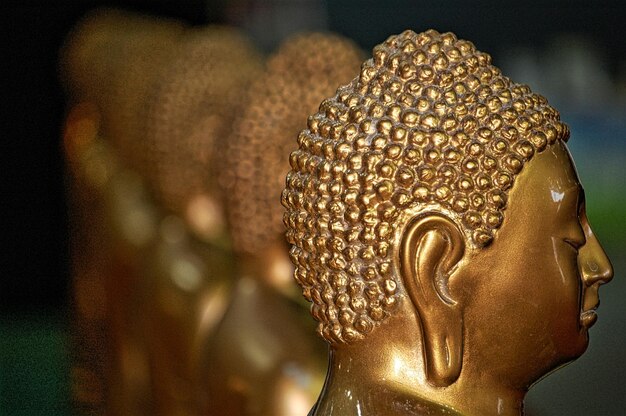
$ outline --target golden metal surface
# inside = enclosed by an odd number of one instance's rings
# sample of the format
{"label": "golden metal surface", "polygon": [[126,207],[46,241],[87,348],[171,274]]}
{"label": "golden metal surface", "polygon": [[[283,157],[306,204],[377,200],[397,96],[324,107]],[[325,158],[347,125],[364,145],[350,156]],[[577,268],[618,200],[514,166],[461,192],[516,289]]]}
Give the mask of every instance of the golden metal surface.
{"label": "golden metal surface", "polygon": [[314,402],[321,388],[326,360],[326,347],[313,335],[311,323],[307,321],[303,308],[294,301],[294,282],[290,279],[293,269],[287,257],[281,222],[280,194],[288,167],[289,146],[309,112],[313,111],[323,97],[333,93],[338,85],[348,81],[352,73],[358,69],[362,55],[353,43],[334,35],[309,34],[297,36],[286,41],[268,61],[265,72],[252,84],[234,124],[233,133],[222,149],[220,177],[238,268],[239,279],[227,312],[208,348],[205,369],[206,396],[202,398],[204,414],[222,415],[257,414],[264,415],[305,414]]}
{"label": "golden metal surface", "polygon": [[566,146],[569,130],[545,99],[502,75],[487,55],[450,33],[406,31],[373,48],[373,57],[362,65],[360,74],[319,107],[297,139],[299,148],[290,155],[291,168],[282,197],[295,276],[311,306],[320,333],[331,345],[327,381],[311,415],[427,415],[450,414],[477,415],[517,415],[523,413],[523,399],[529,387],[545,375],[580,356],[588,345],[588,329],[595,321],[599,286],[612,278],[612,267],[591,229],[585,215],[583,191]]}

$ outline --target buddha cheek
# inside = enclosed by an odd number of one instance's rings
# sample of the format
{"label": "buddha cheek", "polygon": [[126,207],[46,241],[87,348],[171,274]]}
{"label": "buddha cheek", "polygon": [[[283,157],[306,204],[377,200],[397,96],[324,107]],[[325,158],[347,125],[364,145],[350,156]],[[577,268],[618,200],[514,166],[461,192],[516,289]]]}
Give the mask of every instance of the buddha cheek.
{"label": "buddha cheek", "polygon": [[561,256],[557,257],[558,273],[556,277],[559,283],[555,288],[554,293],[555,297],[554,301],[555,305],[553,316],[546,317],[551,320],[553,337],[552,338],[559,353],[568,359],[576,358],[582,354],[585,350],[588,342],[587,331],[581,328],[580,324],[581,298],[581,284],[576,262],[576,257],[569,253],[563,253]]}

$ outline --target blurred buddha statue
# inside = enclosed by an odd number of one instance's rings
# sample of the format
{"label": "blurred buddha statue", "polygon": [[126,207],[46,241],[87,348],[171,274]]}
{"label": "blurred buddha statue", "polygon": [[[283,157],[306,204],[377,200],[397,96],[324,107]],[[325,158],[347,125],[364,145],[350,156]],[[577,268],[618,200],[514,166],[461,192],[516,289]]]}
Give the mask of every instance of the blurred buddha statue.
{"label": "blurred buddha statue", "polygon": [[[165,237],[156,248],[144,293],[148,329],[146,337],[150,355],[151,376],[155,395],[155,414],[169,415],[196,415],[197,397],[202,395],[200,380],[205,374],[201,365],[205,358],[205,347],[228,304],[233,277],[229,238],[227,234],[215,177],[218,149],[223,146],[230,133],[236,110],[247,87],[261,72],[261,57],[246,38],[234,29],[223,27],[189,29],[179,40],[176,53],[159,76],[146,102],[144,172],[149,185],[159,205],[172,216],[163,231]],[[181,250],[181,243],[189,244],[192,240],[199,257]],[[186,229],[188,235],[183,239],[180,232]]]}
{"label": "blurred buddha statue", "polygon": [[68,175],[67,186],[69,217],[70,268],[72,279],[72,311],[70,353],[73,361],[70,374],[72,397],[75,410],[80,414],[104,415],[106,411],[106,375],[108,366],[106,296],[104,275],[111,260],[110,234],[107,230],[104,211],[104,204],[99,196],[101,183],[98,179],[98,169],[88,169],[86,161],[91,159],[87,151],[92,145],[97,135],[99,124],[99,114],[94,105],[82,104],[71,109],[66,119],[64,131],[64,150]]}
{"label": "blurred buddha statue", "polygon": [[297,36],[286,41],[268,61],[265,72],[251,85],[235,121],[232,134],[223,146],[219,176],[236,258],[238,280],[227,312],[207,346],[206,363],[200,366],[204,372],[205,395],[201,397],[202,414],[227,415],[281,415],[306,414],[321,389],[326,361],[326,347],[315,337],[296,295],[281,222],[280,196],[288,166],[289,145],[297,134],[299,125],[305,121],[307,112],[314,111],[320,100],[335,91],[337,85],[347,82],[354,71],[358,70],[361,58],[359,50],[350,42],[335,35],[309,34]]}
{"label": "blurred buddha statue", "polygon": [[151,401],[148,359],[143,339],[141,315],[136,299],[140,257],[130,254],[147,247],[154,238],[156,225],[155,212],[137,175],[122,168],[110,146],[101,138],[101,114],[93,103],[78,103],[70,109],[66,123],[64,141],[69,180],[71,256],[73,298],[72,341],[72,368],[71,372],[72,396],[75,411],[80,414],[151,415]]}
{"label": "blurred buddha statue", "polygon": [[[152,88],[152,84],[176,51],[179,38],[185,31],[186,27],[179,21],[147,16],[111,9],[97,9],[80,20],[69,35],[61,52],[61,70],[70,101],[77,102],[91,101],[97,105],[102,114],[102,133],[116,144],[125,158],[144,149],[138,148],[137,142],[141,142],[144,135],[142,122],[146,118],[143,109],[148,91]],[[138,163],[131,158],[130,163]]]}
{"label": "blurred buddha statue", "polygon": [[[230,132],[234,110],[248,84],[261,69],[261,59],[249,42],[234,29],[218,27],[187,29],[176,23],[113,11],[101,11],[87,17],[71,35],[64,50],[63,72],[73,102],[91,102],[98,119],[97,139],[74,135],[74,142],[94,145],[72,146],[85,154],[97,154],[91,169],[104,168],[98,198],[103,207],[99,212],[82,209],[112,233],[111,253],[106,267],[100,268],[100,284],[105,285],[109,363],[104,391],[107,412],[111,414],[198,414],[195,408],[202,348],[226,306],[232,278],[230,249],[213,177],[214,150]],[[77,338],[89,335],[78,332]],[[87,297],[83,303],[95,301]]]}
{"label": "blurred buddha statue", "polygon": [[523,399],[529,387],[550,372],[578,358],[588,346],[588,330],[595,321],[599,286],[612,279],[612,267],[586,219],[584,194],[566,144],[569,130],[545,99],[504,76],[491,63],[490,55],[477,51],[472,43],[433,30],[418,34],[408,30],[375,47],[356,78],[322,103],[298,137],[298,149],[290,155],[291,168],[282,197],[295,276],[311,306],[320,334],[330,345],[330,364],[325,386],[310,415],[520,415],[523,411]]}
{"label": "blurred buddha statue", "polygon": [[[68,93],[70,112],[66,137],[66,153],[69,166],[81,166],[70,161],[82,161],[87,180],[81,180],[80,169],[69,169],[75,194],[87,193],[98,210],[79,200],[74,206],[70,219],[81,232],[92,234],[101,257],[106,253],[106,261],[95,262],[84,256],[75,261],[92,270],[92,279],[103,292],[80,290],[85,284],[82,275],[75,272],[73,288],[77,304],[103,304],[105,318],[104,335],[106,346],[84,331],[85,325],[77,325],[74,345],[78,357],[84,351],[98,351],[106,357],[92,356],[93,361],[102,360],[106,371],[99,374],[104,396],[98,413],[117,414],[151,414],[152,403],[148,359],[140,307],[142,257],[136,254],[152,245],[156,232],[153,206],[146,201],[146,190],[137,174],[125,168],[136,164],[131,155],[143,155],[140,110],[155,74],[173,50],[176,39],[183,30],[183,25],[174,21],[151,18],[109,9],[101,9],[89,14],[79,22],[69,36],[61,52],[61,74]],[[84,398],[75,394],[74,401],[80,410]],[[93,227],[79,219],[82,215],[100,227]],[[75,391],[80,391],[83,378],[75,380]],[[78,307],[73,318],[80,323],[81,312]],[[76,245],[78,254],[86,249]],[[74,122],[74,114],[79,114],[79,122]],[[91,128],[71,128],[74,124]]]}
{"label": "blurred buddha statue", "polygon": [[231,257],[228,250],[199,239],[192,228],[181,218],[166,211],[155,202],[145,180],[131,170],[124,167],[108,141],[99,134],[97,113],[94,105],[78,104],[69,112],[65,136],[65,144],[71,180],[72,267],[74,295],[72,388],[75,410],[81,414],[124,414],[141,415],[164,414],[197,414],[194,393],[197,388],[195,345],[202,342],[222,316],[230,293]]}

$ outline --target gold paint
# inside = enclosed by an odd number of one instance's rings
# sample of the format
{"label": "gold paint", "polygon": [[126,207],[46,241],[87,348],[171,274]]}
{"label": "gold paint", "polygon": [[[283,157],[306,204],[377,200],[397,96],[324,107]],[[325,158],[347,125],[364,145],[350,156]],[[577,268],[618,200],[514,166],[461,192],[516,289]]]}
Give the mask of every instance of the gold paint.
{"label": "gold paint", "polygon": [[[586,220],[582,190],[565,143],[570,132],[544,98],[503,76],[487,54],[477,51],[471,43],[432,30],[419,34],[407,31],[373,48],[373,57],[362,65],[361,74],[322,104],[298,137],[299,148],[290,155],[291,168],[281,200],[287,210],[284,217],[296,278],[311,306],[320,333],[330,344],[330,366],[324,388],[311,414],[520,415],[527,390],[543,376],[580,356],[587,348],[589,327],[595,322],[598,287],[612,278],[613,269]],[[351,167],[344,160],[359,161]]]}
{"label": "gold paint", "polygon": [[102,114],[103,121],[102,125],[103,133],[113,141],[124,159],[134,164],[133,152],[141,149],[140,137],[143,133],[145,115],[140,110],[153,83],[164,64],[170,60],[177,44],[178,38],[184,32],[185,26],[177,21],[144,16],[111,9],[98,9],[82,19],[71,32],[61,52],[61,70],[70,98],[75,102],[89,101],[97,104]]}

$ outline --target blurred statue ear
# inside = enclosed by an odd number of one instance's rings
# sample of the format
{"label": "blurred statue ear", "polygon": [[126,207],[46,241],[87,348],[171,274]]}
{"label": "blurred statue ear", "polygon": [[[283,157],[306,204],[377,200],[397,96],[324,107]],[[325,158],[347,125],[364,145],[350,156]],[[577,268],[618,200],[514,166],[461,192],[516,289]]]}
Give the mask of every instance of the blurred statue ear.
{"label": "blurred statue ear", "polygon": [[421,324],[423,338],[426,373],[428,381],[435,386],[447,386],[455,382],[461,372],[463,349],[463,318],[459,307],[448,291],[448,280],[465,251],[465,238],[454,222],[440,214],[429,214],[419,216],[410,221],[403,233],[400,251],[400,265],[404,286],[418,314]]}

